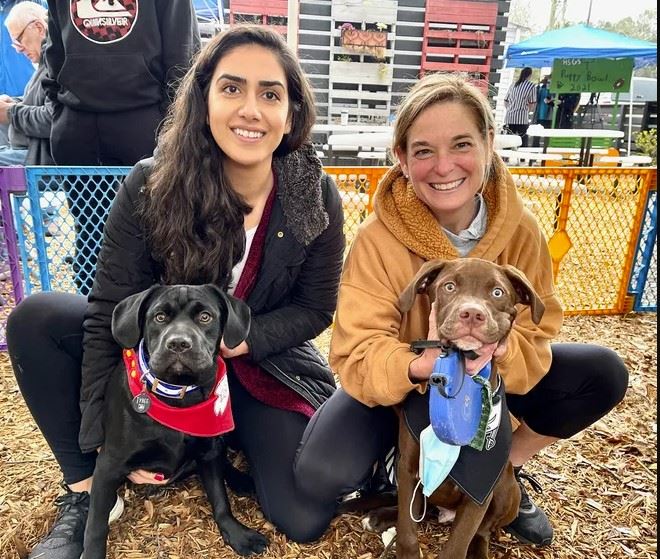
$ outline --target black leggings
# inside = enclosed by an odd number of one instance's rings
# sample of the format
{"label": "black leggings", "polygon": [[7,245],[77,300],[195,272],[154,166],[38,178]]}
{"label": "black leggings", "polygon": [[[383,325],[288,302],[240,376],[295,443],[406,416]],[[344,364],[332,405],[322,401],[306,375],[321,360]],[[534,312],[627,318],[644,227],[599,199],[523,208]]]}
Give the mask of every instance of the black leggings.
{"label": "black leggings", "polygon": [[527,147],[528,143],[528,139],[527,132],[529,125],[527,124],[507,124],[508,129],[514,134],[521,137],[521,147]]}
{"label": "black leggings", "polygon": [[[312,541],[322,536],[334,514],[338,497],[357,488],[369,477],[373,464],[395,444],[397,429],[396,417],[390,408],[364,406],[340,389],[321,407],[311,420],[297,413],[275,409],[258,402],[230,375],[230,386],[236,430],[232,435],[245,454],[256,485],[258,500],[267,518],[290,539],[301,542]],[[81,296],[57,293],[38,293],[26,299],[9,315],[7,337],[10,357],[20,389],[31,412],[52,450],[68,484],[92,476],[96,453],[81,453],[78,443],[80,421],[79,400],[82,348],[82,322],[87,300]],[[552,368],[539,384],[525,396],[507,396],[510,410],[539,434],[567,438],[587,427],[611,410],[624,397],[629,375],[621,359],[612,350],[588,344],[554,344]]]}
{"label": "black leggings", "polygon": [[[307,449],[299,444],[309,420],[301,414],[273,408],[254,399],[230,373],[229,379],[233,413],[236,427],[230,438],[245,454],[256,486],[257,498],[266,518],[290,539],[300,542],[314,541],[323,535],[335,513],[338,495],[355,489],[365,480],[379,451],[370,443],[354,450],[351,445],[344,445],[348,452],[335,452],[334,447],[319,449],[314,444]],[[87,302],[84,296],[52,292],[34,294],[17,306],[8,319],[7,338],[10,358],[22,394],[38,426],[50,447],[63,473],[65,482],[70,484],[90,477],[94,470],[96,453],[82,453],[78,443],[81,416],[79,404],[82,350],[82,323]],[[308,468],[301,466],[295,473],[309,479],[316,491],[309,494],[298,489],[295,482],[293,465],[297,455]],[[369,424],[367,419],[359,437],[364,437]],[[346,468],[334,465],[345,459],[349,461]],[[369,416],[375,418],[389,410],[380,410]],[[337,439],[347,433],[337,432]]]}

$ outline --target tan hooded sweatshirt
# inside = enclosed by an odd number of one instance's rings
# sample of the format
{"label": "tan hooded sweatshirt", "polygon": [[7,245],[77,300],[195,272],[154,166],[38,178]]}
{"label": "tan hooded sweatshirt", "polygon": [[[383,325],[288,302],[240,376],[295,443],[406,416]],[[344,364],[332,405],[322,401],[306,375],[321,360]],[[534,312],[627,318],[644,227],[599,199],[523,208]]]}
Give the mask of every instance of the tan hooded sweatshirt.
{"label": "tan hooded sweatshirt", "polygon": [[[425,384],[414,384],[408,377],[409,365],[417,356],[408,348],[411,341],[427,338],[430,301],[427,295],[418,295],[412,309],[403,316],[398,305],[399,296],[425,261],[438,258],[451,259],[460,257],[427,206],[418,199],[396,164],[382,179],[375,196],[374,213],[361,225],[345,262],[341,283],[329,358],[332,368],[339,376],[342,387],[353,397],[367,405],[391,405],[401,402],[411,390],[425,390]],[[532,322],[529,308],[521,308],[508,341],[506,354],[497,360],[498,369],[504,380],[507,393],[526,394],[547,372],[551,363],[550,342],[557,334],[564,318],[554,287],[550,256],[546,241],[534,216],[526,209],[509,173],[498,160],[498,174],[483,191],[488,213],[487,232],[468,256],[515,266],[526,274],[545,305],[545,313],[538,327]]]}

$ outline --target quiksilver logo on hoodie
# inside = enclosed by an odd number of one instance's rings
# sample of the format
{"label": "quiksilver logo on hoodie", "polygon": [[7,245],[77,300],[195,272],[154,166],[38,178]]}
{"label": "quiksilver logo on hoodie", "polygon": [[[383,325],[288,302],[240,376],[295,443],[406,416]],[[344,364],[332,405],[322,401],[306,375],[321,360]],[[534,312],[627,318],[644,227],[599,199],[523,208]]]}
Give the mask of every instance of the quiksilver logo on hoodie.
{"label": "quiksilver logo on hoodie", "polygon": [[70,7],[70,15],[74,26],[83,37],[95,43],[110,43],[120,41],[129,35],[135,24],[138,13],[138,0],[71,0]]}

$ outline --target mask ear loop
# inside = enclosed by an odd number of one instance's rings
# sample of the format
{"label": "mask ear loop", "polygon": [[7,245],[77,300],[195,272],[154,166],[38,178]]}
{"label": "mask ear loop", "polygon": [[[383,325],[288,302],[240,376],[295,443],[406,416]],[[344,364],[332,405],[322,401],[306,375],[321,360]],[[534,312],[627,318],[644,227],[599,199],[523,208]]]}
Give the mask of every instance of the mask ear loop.
{"label": "mask ear loop", "polygon": [[409,507],[409,513],[410,517],[415,523],[419,523],[425,518],[427,510],[427,500],[426,496],[422,494],[424,505],[421,517],[419,519],[415,518],[413,511],[413,505],[416,494],[422,483],[420,478],[417,483],[413,492]]}

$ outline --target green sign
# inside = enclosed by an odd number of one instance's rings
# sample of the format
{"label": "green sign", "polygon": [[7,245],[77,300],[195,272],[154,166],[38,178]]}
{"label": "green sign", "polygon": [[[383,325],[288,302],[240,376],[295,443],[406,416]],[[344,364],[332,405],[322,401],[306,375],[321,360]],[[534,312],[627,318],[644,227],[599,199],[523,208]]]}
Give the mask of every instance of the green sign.
{"label": "green sign", "polygon": [[630,84],[633,68],[633,58],[611,59],[583,59],[555,59],[553,65],[550,91],[554,93],[608,92],[629,92]]}

